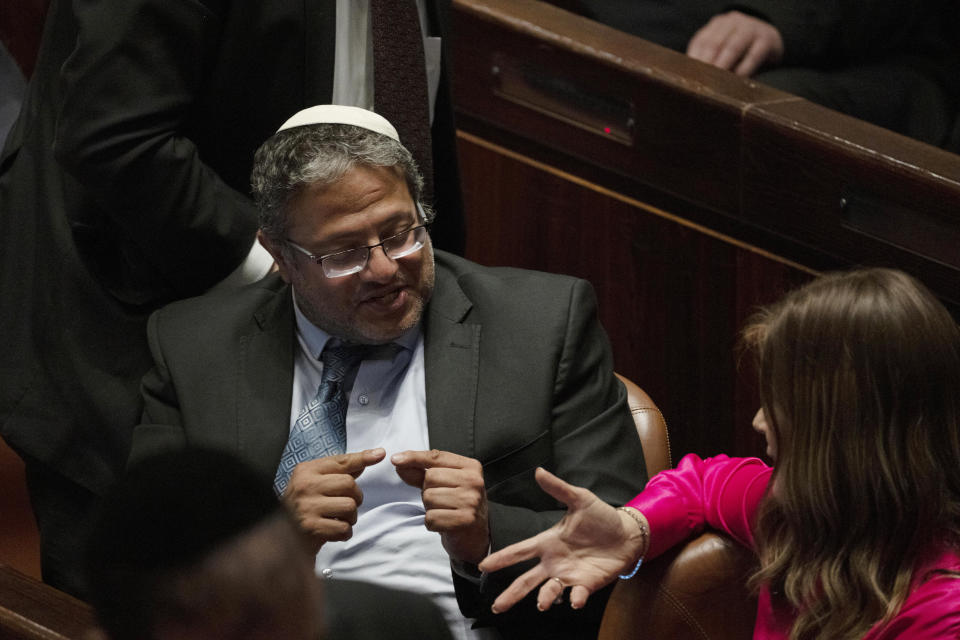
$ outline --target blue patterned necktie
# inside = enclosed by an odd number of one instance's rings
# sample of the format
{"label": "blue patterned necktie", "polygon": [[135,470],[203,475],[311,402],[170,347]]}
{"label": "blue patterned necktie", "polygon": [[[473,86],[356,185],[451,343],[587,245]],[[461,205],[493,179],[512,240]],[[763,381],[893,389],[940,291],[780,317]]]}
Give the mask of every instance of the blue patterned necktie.
{"label": "blue patterned necktie", "polygon": [[343,382],[348,373],[363,359],[369,348],[364,345],[328,345],[320,355],[324,366],[321,381],[317,394],[300,414],[291,430],[287,444],[283,452],[274,482],[275,491],[280,496],[285,490],[294,467],[301,462],[331,455],[341,454],[346,451],[346,436],[345,419],[348,400],[345,393]]}

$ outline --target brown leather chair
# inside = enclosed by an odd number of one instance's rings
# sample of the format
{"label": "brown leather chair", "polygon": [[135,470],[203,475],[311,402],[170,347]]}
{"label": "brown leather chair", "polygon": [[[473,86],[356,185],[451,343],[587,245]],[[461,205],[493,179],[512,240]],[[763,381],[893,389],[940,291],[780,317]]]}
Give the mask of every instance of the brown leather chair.
{"label": "brown leather chair", "polygon": [[650,477],[661,471],[672,467],[669,437],[667,426],[662,413],[644,390],[634,383],[620,374],[616,374],[627,390],[628,402],[643,449],[647,472]]}
{"label": "brown leather chair", "polygon": [[[633,579],[619,582],[614,588],[605,611],[598,640],[732,640],[751,638],[756,614],[756,597],[746,588],[746,580],[757,565],[754,554],[723,534],[706,532],[644,565]],[[618,375],[627,390],[629,403],[643,447],[648,472],[651,476],[672,466],[668,432],[663,416],[646,393],[630,380]]]}

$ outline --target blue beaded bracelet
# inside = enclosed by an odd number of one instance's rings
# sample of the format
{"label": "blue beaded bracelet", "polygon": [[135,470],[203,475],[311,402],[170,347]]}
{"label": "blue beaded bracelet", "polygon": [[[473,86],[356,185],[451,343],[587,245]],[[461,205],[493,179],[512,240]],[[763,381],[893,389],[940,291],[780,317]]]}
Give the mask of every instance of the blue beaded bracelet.
{"label": "blue beaded bracelet", "polygon": [[640,568],[643,562],[643,557],[641,556],[632,570],[629,574],[622,574],[618,577],[623,580],[628,580],[635,576],[637,572]]}
{"label": "blue beaded bracelet", "polygon": [[[636,509],[625,507],[618,507],[617,510],[625,513],[635,521],[640,529],[641,536],[649,545],[649,531],[642,517]],[[644,558],[643,553],[638,560],[630,573],[618,575],[620,579],[625,580],[633,578],[642,565]]]}

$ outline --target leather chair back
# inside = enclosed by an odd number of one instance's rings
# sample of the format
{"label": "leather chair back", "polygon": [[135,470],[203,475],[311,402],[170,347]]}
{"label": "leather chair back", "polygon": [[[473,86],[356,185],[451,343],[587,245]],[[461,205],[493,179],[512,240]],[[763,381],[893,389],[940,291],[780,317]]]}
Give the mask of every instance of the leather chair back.
{"label": "leather chair back", "polygon": [[746,581],[756,566],[756,559],[753,553],[726,536],[715,532],[706,532],[644,565],[633,579],[617,582],[607,603],[597,640],[748,640],[752,639],[757,607],[756,597],[746,588]]}
{"label": "leather chair back", "polygon": [[[597,640],[748,640],[752,637],[757,605],[756,597],[746,588],[746,581],[757,565],[754,554],[725,535],[715,532],[705,532],[644,565],[633,579],[616,583],[606,607]],[[662,414],[647,394],[637,385],[618,374],[628,392],[628,400],[642,445],[649,476],[672,467],[668,430]]]}
{"label": "leather chair back", "polygon": [[628,402],[643,449],[646,467],[648,475],[652,476],[661,471],[672,467],[671,455],[668,429],[663,415],[649,396],[642,388],[620,374],[616,374],[627,390]]}

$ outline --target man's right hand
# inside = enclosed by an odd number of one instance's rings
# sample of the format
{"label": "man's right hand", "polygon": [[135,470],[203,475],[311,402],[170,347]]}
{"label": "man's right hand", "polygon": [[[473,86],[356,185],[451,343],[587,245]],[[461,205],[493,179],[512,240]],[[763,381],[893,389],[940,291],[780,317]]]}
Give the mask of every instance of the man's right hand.
{"label": "man's right hand", "polygon": [[357,485],[356,479],[368,466],[381,462],[385,456],[385,449],[378,448],[357,452],[325,457],[300,463],[294,469],[282,498],[291,510],[300,527],[307,535],[317,552],[325,542],[348,540],[352,535],[352,526],[357,521],[357,510],[363,500],[362,492]]}

